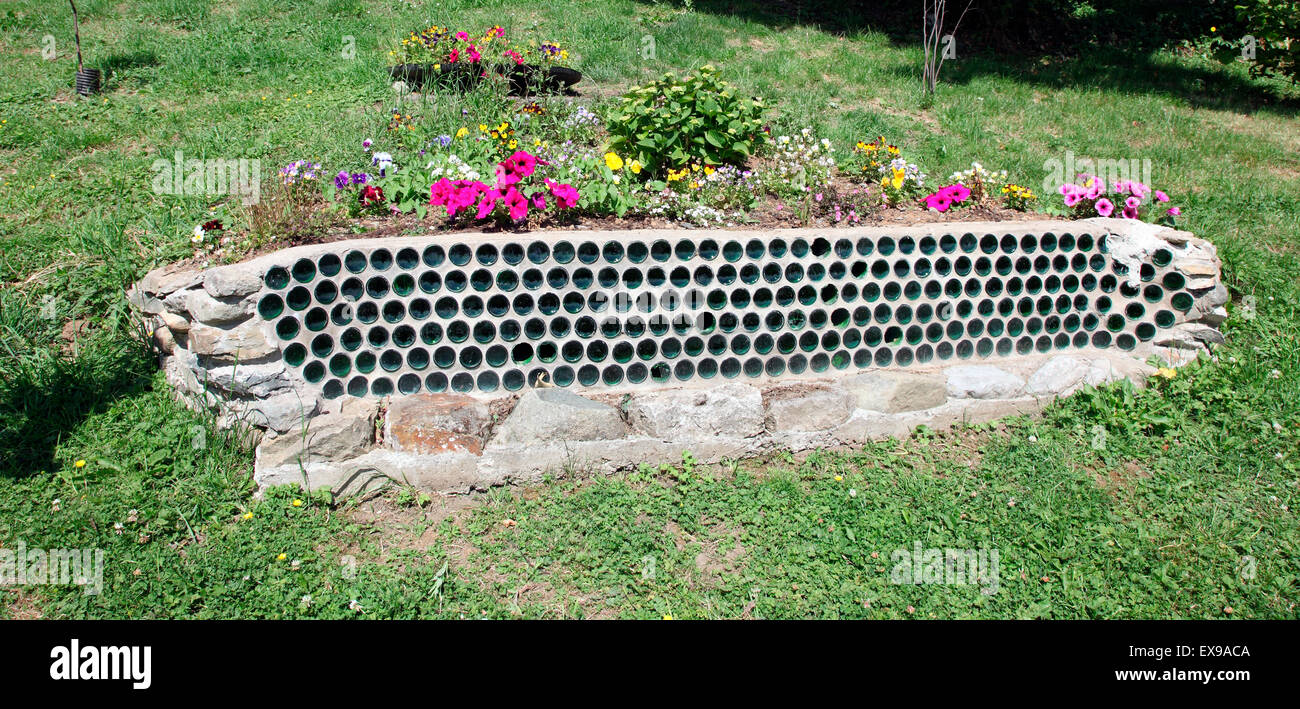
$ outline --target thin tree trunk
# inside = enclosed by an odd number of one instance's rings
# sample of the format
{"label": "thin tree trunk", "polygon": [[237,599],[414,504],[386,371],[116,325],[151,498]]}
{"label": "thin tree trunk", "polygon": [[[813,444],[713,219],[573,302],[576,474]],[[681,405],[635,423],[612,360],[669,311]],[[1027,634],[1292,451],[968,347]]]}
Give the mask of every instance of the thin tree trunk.
{"label": "thin tree trunk", "polygon": [[83,71],[82,57],[79,34],[79,21],[77,11],[73,0],[69,0],[72,10],[74,18],[74,36],[77,53],[77,62],[78,72]]}

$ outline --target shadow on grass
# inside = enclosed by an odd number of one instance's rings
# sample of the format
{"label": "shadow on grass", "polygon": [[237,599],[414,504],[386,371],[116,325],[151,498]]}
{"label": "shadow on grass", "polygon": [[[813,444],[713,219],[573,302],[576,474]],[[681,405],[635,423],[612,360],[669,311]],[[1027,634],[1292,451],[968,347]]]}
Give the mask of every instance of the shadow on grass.
{"label": "shadow on grass", "polygon": [[[998,76],[1023,83],[1052,88],[1093,88],[1119,93],[1137,93],[1166,96],[1196,108],[1230,110],[1247,114],[1263,111],[1291,118],[1300,112],[1300,93],[1277,82],[1257,81],[1221,66],[1190,66],[1170,61],[1150,46],[1157,42],[1141,37],[1130,38],[1128,48],[1079,41],[1086,31],[1052,41],[1049,29],[1035,42],[982,31],[975,17],[967,17],[958,33],[959,60],[948,60],[942,68],[941,83],[966,84],[982,76]],[[735,17],[780,29],[804,25],[837,35],[878,30],[895,46],[919,48],[921,34],[919,11],[915,3],[838,0],[694,0],[695,11]],[[920,63],[911,70],[899,67],[896,75],[920,82]]]}
{"label": "shadow on grass", "polygon": [[155,366],[147,346],[128,337],[91,337],[81,344],[78,356],[71,358],[43,354],[31,356],[0,372],[0,477],[19,478],[56,469],[61,465],[55,458],[56,447],[91,416],[103,412],[119,399],[147,389]]}

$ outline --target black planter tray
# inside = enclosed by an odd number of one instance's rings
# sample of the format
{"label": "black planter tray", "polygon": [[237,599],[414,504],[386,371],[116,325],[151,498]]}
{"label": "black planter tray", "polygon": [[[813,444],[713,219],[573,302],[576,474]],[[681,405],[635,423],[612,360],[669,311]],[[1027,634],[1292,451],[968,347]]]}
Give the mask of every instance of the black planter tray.
{"label": "black planter tray", "polygon": [[519,96],[541,93],[563,93],[582,79],[581,73],[571,68],[556,66],[540,66],[524,64],[498,64],[462,63],[439,66],[436,70],[434,64],[400,64],[390,68],[391,78],[404,81],[411,88],[421,88],[431,84],[462,91],[470,89],[480,83],[486,70],[506,77],[510,83],[510,94]]}

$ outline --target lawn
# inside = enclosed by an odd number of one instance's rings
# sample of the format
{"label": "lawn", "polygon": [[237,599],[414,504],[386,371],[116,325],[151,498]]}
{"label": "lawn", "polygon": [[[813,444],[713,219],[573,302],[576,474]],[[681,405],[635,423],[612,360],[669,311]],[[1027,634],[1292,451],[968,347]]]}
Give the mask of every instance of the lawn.
{"label": "lawn", "polygon": [[[103,94],[83,100],[71,92],[75,55],[66,2],[36,0],[0,9],[0,46],[9,65],[0,84],[0,547],[103,548],[106,564],[102,594],[51,585],[0,590],[0,617],[95,618],[359,617],[900,618],[1296,618],[1300,589],[1300,285],[1300,92],[1186,52],[1094,52],[1042,59],[963,51],[948,64],[932,104],[920,95],[920,47],[867,27],[781,21],[748,9],[735,14],[658,2],[452,0],[438,3],[329,0],[299,3],[296,13],[268,0],[87,2],[79,7],[86,63],[109,70]],[[355,163],[361,139],[383,134],[393,101],[380,44],[428,21],[546,35],[573,49],[584,75],[579,100],[599,102],[664,72],[714,64],[728,80],[773,105],[773,133],[809,127],[841,147],[884,134],[936,176],[981,162],[1037,186],[1048,160],[1074,155],[1151,160],[1153,180],[1183,205],[1183,227],[1217,244],[1233,300],[1217,354],[1141,391],[1122,385],[1084,392],[1049,408],[1046,415],[833,452],[707,467],[692,462],[597,480],[569,469],[537,488],[506,488],[466,498],[428,499],[408,490],[339,503],[281,488],[255,499],[250,447],[173,400],[131,318],[122,290],[152,267],[190,255],[192,228],[208,218],[209,198],[155,194],[150,165],[161,156],[256,158],[273,167],[304,157],[329,166]],[[997,550],[999,586],[892,584],[895,550],[921,548]],[[46,34],[53,36],[58,60],[43,59]]]}

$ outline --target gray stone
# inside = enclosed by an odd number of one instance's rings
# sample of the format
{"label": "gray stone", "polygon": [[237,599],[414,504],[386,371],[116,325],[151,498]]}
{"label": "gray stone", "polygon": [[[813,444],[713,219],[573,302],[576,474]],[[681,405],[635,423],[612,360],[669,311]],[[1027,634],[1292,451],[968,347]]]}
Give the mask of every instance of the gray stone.
{"label": "gray stone", "polygon": [[236,297],[215,298],[202,290],[184,291],[186,309],[194,320],[211,325],[227,327],[247,319],[253,314],[252,300]]}
{"label": "gray stone", "polygon": [[887,438],[903,438],[908,436],[918,427],[923,425],[934,430],[944,430],[959,425],[969,425],[987,422],[1008,416],[1031,415],[1041,410],[1043,403],[1031,396],[1011,399],[982,400],[976,399],[956,399],[930,409],[892,414],[861,409],[857,410],[851,419],[840,426],[834,432],[835,440],[841,444],[854,444]]}
{"label": "gray stone", "polygon": [[171,330],[164,326],[160,326],[153,331],[152,336],[152,342],[157,349],[167,355],[172,355],[176,348],[176,343]]}
{"label": "gray stone", "polygon": [[291,391],[262,399],[251,401],[241,405],[238,417],[250,425],[273,430],[279,433],[294,432],[299,434],[307,425],[307,421],[318,411],[319,399],[310,392]]}
{"label": "gray stone", "polygon": [[186,351],[177,349],[173,351],[173,356],[166,357],[163,361],[163,372],[168,383],[176,389],[185,394],[199,394],[205,391],[204,386],[198,379],[196,373],[197,365],[192,354]]}
{"label": "gray stone", "polygon": [[843,387],[831,385],[819,385],[813,388],[803,384],[792,387],[773,388],[765,395],[768,427],[771,431],[820,431],[833,428],[841,424],[851,416],[854,408],[854,396]]}
{"label": "gray stone", "polygon": [[1091,362],[1069,355],[1059,355],[1053,357],[1035,371],[1028,379],[1024,389],[1025,393],[1035,396],[1062,394],[1071,392],[1081,384],[1089,372]]}
{"label": "gray stone", "polygon": [[262,273],[246,264],[235,264],[211,269],[205,273],[203,279],[203,289],[210,295],[218,298],[247,296],[260,290],[262,286]]}
{"label": "gray stone", "polygon": [[187,334],[190,328],[190,322],[185,318],[175,313],[168,311],[164,311],[158,314],[158,316],[162,323],[175,335],[183,335]]}
{"label": "gray stone", "polygon": [[1219,275],[1219,266],[1213,262],[1206,260],[1183,259],[1178,261],[1174,265],[1176,270],[1189,277],[1202,277],[1217,278]]}
{"label": "gray stone", "polygon": [[310,419],[305,432],[294,430],[275,437],[264,437],[257,449],[256,466],[269,468],[285,465],[323,461],[342,461],[361,455],[369,449],[374,440],[374,412],[369,415],[325,414]]}
{"label": "gray stone", "polygon": [[199,271],[178,268],[174,266],[166,266],[149,272],[138,283],[139,290],[143,293],[161,300],[174,292],[195,286],[202,282],[204,274]]}
{"label": "gray stone", "polygon": [[215,358],[220,363],[232,363],[256,359],[278,352],[278,347],[266,337],[259,323],[255,320],[249,320],[232,328],[220,328],[198,323],[192,325],[189,334],[189,347],[196,354]]}
{"label": "gray stone", "polygon": [[887,413],[926,409],[941,405],[947,401],[947,389],[945,380],[941,375],[901,372],[880,371],[861,374],[845,380],[844,385],[848,391],[855,395],[857,407]]}
{"label": "gray stone", "polygon": [[947,391],[950,396],[956,398],[991,399],[1009,399],[1020,393],[1026,383],[1022,378],[997,367],[989,365],[963,365],[948,368],[944,371],[947,378]]}
{"label": "gray stone", "polygon": [[681,389],[647,393],[634,395],[627,409],[628,419],[635,430],[649,436],[669,440],[685,440],[703,437],[724,436],[745,437],[759,435],[763,430],[765,414],[760,391],[753,387],[737,383],[729,383],[709,389]]}
{"label": "gray stone", "polygon": [[1098,387],[1111,382],[1123,379],[1124,375],[1115,368],[1110,360],[1104,358],[1091,361],[1084,375],[1083,384],[1089,386]]}
{"label": "gray stone", "polygon": [[380,487],[392,481],[431,493],[464,493],[477,489],[484,489],[504,481],[493,479],[479,469],[479,456],[462,452],[452,452],[435,455],[401,453],[381,448],[375,448],[356,457],[337,461],[312,461],[301,464],[294,462],[277,466],[257,465],[254,478],[262,489],[273,485],[290,484],[304,485],[309,489],[330,489],[336,497],[344,497]]}
{"label": "gray stone", "polygon": [[128,303],[147,315],[156,315],[164,311],[164,305],[162,301],[152,295],[147,293],[137,284],[132,286],[127,289],[127,299]]}
{"label": "gray stone", "polygon": [[1225,340],[1224,336],[1216,329],[1208,325],[1197,323],[1182,323],[1174,327],[1160,332],[1154,340],[1154,345],[1197,350],[1212,344],[1223,344]]}
{"label": "gray stone", "polygon": [[1206,302],[1212,307],[1216,307],[1226,305],[1230,298],[1229,294],[1225,286],[1220,281],[1206,296]]}
{"label": "gray stone", "polygon": [[483,438],[490,421],[490,412],[485,404],[468,396],[457,394],[415,394],[394,399],[386,415],[385,444],[396,450],[410,453],[436,455],[441,453],[462,451],[479,456],[482,452]]}
{"label": "gray stone", "polygon": [[237,364],[229,366],[213,367],[207,370],[207,381],[210,386],[241,396],[250,396],[260,398],[265,398],[280,390],[288,388],[292,383],[282,361],[263,364]]}
{"label": "gray stone", "polygon": [[626,436],[626,427],[617,409],[611,406],[584,398],[565,389],[547,388],[530,390],[521,397],[510,415],[498,428],[492,439],[492,444],[523,444],[559,441],[585,441],[619,439]]}

